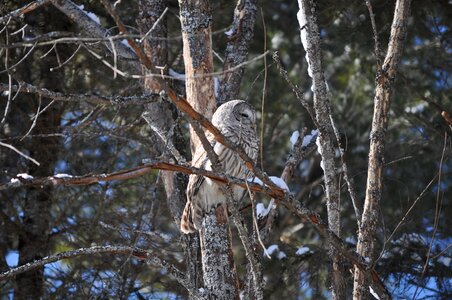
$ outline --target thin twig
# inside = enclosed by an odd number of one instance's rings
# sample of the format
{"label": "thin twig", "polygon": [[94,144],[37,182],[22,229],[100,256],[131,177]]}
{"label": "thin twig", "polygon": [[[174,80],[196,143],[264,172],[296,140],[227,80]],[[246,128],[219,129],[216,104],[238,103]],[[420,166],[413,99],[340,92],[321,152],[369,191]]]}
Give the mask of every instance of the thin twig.
{"label": "thin twig", "polygon": [[160,95],[155,93],[147,95],[123,97],[119,96],[104,96],[89,94],[69,94],[53,91],[35,86],[19,80],[19,85],[12,85],[0,83],[0,92],[5,91],[10,92],[35,94],[43,97],[50,98],[56,101],[75,102],[87,101],[95,104],[110,105],[129,105],[144,104],[154,102],[160,99]]}
{"label": "thin twig", "polygon": [[139,40],[140,44],[143,43],[143,42],[152,32],[161,21],[167,12],[168,11],[168,7],[166,7],[162,13],[145,35]]}
{"label": "thin twig", "polygon": [[381,55],[379,42],[378,35],[378,31],[376,26],[375,17],[372,6],[370,0],[365,0],[366,5],[368,9],[372,27],[374,39],[374,48],[375,54],[377,61],[377,67],[380,68],[381,66]]}
{"label": "thin twig", "polygon": [[[260,142],[261,140],[260,147],[260,160],[261,158],[260,164],[261,169],[263,170],[265,169],[264,164],[264,156],[263,149],[264,151],[263,145],[265,129],[265,102],[267,79],[268,68],[267,63],[267,58],[268,57],[264,56],[264,73],[262,93],[261,110],[261,127]],[[267,51],[267,36],[265,20],[262,6],[260,10],[262,20],[264,40],[264,51]]]}
{"label": "thin twig", "polygon": [[374,264],[377,264],[378,260],[382,257],[385,251],[387,243],[390,242],[397,231],[400,227],[400,226],[404,224],[408,216],[414,208],[418,202],[424,195],[429,188],[438,176],[438,174],[433,177],[433,178],[427,185],[419,195],[413,202],[409,209],[406,212],[402,218],[396,226],[390,235],[385,241],[379,256],[376,260]]}
{"label": "thin twig", "polygon": [[332,115],[330,115],[331,122],[337,142],[338,143],[344,176],[352,203],[357,221],[358,227],[359,229],[361,222],[362,214],[361,210],[361,206],[358,201],[354,184],[353,179],[349,174],[348,164],[345,157],[345,148],[341,140],[340,133],[336,125]]}
{"label": "thin twig", "polygon": [[[422,272],[420,277],[419,282],[422,282],[428,269],[432,248],[435,241],[436,235],[438,228],[439,224],[439,220],[441,216],[442,204],[443,197],[440,196],[441,192],[441,187],[442,171],[445,154],[447,146],[447,142],[448,136],[447,132],[444,132],[444,144],[442,153],[439,165],[438,175],[437,188],[436,199],[435,214],[433,230],[426,257]],[[419,286],[417,286],[415,292],[413,296],[413,300],[416,299],[417,291],[418,293]]]}
{"label": "thin twig", "polygon": [[[0,141],[0,146],[6,147],[14,151],[26,159],[31,161],[37,165],[39,166],[41,164],[38,161],[27,155],[19,150],[13,146],[9,144],[4,143]],[[0,185],[0,189],[1,191],[1,186],[3,185]]]}
{"label": "thin twig", "polygon": [[315,117],[315,113],[310,103],[309,104],[305,98],[304,99],[303,93],[296,84],[295,84],[289,79],[287,71],[282,65],[282,63],[280,59],[279,54],[276,50],[272,56],[280,72],[280,74],[285,80],[288,83],[296,97],[307,111],[313,122],[317,128],[319,127],[317,121]]}

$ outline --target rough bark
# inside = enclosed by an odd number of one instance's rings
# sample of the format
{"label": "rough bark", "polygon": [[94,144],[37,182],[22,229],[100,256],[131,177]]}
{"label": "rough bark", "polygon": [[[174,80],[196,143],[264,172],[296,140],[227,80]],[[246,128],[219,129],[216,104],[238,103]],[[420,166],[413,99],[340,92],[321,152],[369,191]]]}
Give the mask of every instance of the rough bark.
{"label": "rough bark", "polygon": [[[148,38],[144,40],[144,49],[145,53],[150,59],[153,66],[157,66],[164,67],[167,63],[167,55],[168,51],[167,42],[164,38],[167,38],[167,22],[166,18],[163,14],[168,4],[166,0],[140,0],[139,5],[139,18],[137,21],[142,35],[147,34]],[[173,148],[179,154],[184,152],[185,146],[184,140],[181,135],[179,127],[174,118],[176,115],[174,110],[168,102],[147,103],[143,116],[154,131],[154,136],[159,142],[155,143],[156,150],[164,156],[172,155],[168,152],[168,148]],[[185,191],[187,184],[187,177],[182,174],[169,171],[161,171],[162,180],[167,198],[168,206],[175,222],[179,224],[181,214],[186,202]],[[199,242],[199,235],[189,235],[183,237],[182,242],[185,251],[186,273],[186,280],[192,289],[199,289],[202,285],[202,277]],[[147,93],[153,93],[158,94],[162,89],[160,82],[156,77],[151,76],[144,79],[144,88]],[[143,71],[145,75],[152,72],[143,66]],[[178,160],[185,157],[176,155]],[[155,36],[162,39],[153,39]]]}
{"label": "rough bark", "polygon": [[220,79],[220,83],[217,95],[217,103],[220,105],[230,100],[237,99],[240,90],[240,86],[244,71],[244,68],[239,68],[233,71],[227,71],[230,69],[246,61],[248,54],[249,46],[252,40],[254,33],[254,26],[257,13],[256,0],[239,0],[234,11],[234,17],[225,53],[225,57],[223,67],[224,74],[221,75]]}
{"label": "rough bark", "polygon": [[[209,1],[179,0],[183,43],[183,52],[185,67],[187,101],[193,108],[210,120],[216,107],[212,74],[213,70],[211,28],[212,20]],[[233,263],[230,234],[228,227],[226,210],[220,207],[214,215],[212,211],[206,214],[204,226],[200,232],[204,285],[212,299],[233,299],[238,298],[237,277]],[[191,144],[191,150],[193,154],[198,147],[203,147],[199,137],[191,124],[190,128]]]}
{"label": "rough bark", "polygon": [[[188,0],[179,0],[180,14],[182,28],[183,48],[183,54],[185,67],[187,100],[194,109],[210,119],[216,108],[213,79],[212,75],[213,69],[211,30],[211,24],[212,20],[209,1],[204,0],[200,1]],[[193,129],[190,127],[191,145],[192,154],[201,144],[197,136]]]}
{"label": "rough bark", "polygon": [[[410,0],[398,0],[396,3],[390,38],[387,53],[384,61],[376,77],[376,88],[374,100],[374,112],[370,137],[369,164],[367,177],[366,194],[361,224],[359,228],[358,237],[357,252],[362,256],[370,259],[372,266],[374,259],[375,242],[382,188],[382,178],[384,163],[384,157],[385,139],[394,80],[397,72],[398,64],[401,58],[410,8]],[[357,299],[369,299],[369,283],[362,270],[355,268],[353,298]]]}
{"label": "rough bark", "polygon": [[205,288],[209,291],[211,299],[238,299],[238,282],[236,278],[236,273],[230,241],[231,234],[229,228],[227,220],[227,213],[224,206],[220,206],[213,214],[207,214],[203,221],[202,230],[200,231],[203,275]]}
{"label": "rough bark", "polygon": [[[320,33],[315,12],[315,3],[311,0],[299,0],[300,8],[300,13],[305,15],[306,24],[300,24],[302,30],[306,30],[306,48],[308,63],[312,71],[312,75],[314,98],[314,107],[319,133],[318,140],[319,148],[322,158],[322,167],[324,172],[328,219],[328,226],[334,233],[340,236],[340,193],[338,177],[335,161],[334,136],[334,132],[330,117],[330,105],[327,93],[327,89],[323,71],[320,42]],[[333,278],[332,295],[334,299],[345,299],[346,283],[346,272],[341,257],[337,251],[331,245],[330,250],[332,261],[332,272]]]}

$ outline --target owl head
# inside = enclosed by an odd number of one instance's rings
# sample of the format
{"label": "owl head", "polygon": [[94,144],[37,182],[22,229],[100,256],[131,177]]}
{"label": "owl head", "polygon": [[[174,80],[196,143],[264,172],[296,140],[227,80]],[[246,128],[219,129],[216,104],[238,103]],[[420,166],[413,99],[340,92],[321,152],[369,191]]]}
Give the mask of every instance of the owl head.
{"label": "owl head", "polygon": [[254,108],[249,104],[243,100],[232,100],[225,103],[218,107],[214,114],[212,118],[212,122],[214,126],[221,129],[224,125],[231,127],[247,129],[248,128],[255,130],[256,124],[256,112]]}

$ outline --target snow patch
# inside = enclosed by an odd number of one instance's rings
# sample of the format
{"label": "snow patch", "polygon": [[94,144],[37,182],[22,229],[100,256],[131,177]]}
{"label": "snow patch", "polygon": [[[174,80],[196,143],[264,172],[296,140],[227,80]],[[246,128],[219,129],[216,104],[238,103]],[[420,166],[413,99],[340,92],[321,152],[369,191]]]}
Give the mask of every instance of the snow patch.
{"label": "snow patch", "polygon": [[322,155],[322,151],[320,141],[319,139],[316,139],[317,150],[320,155]]}
{"label": "snow patch", "polygon": [[84,6],[83,4],[81,5],[76,5],[79,9],[83,11],[88,17],[99,25],[100,25],[100,18],[95,14],[91,12],[84,10]]}
{"label": "snow patch", "polygon": [[227,36],[232,36],[234,34],[234,30],[231,26],[231,28],[223,33]]}
{"label": "snow patch", "polygon": [[276,185],[282,189],[287,191],[290,192],[290,190],[286,183],[282,178],[275,176],[270,176],[269,179]]}
{"label": "snow patch", "polygon": [[253,183],[263,186],[265,185],[263,183],[259,178],[255,177],[254,178],[250,178],[246,181]]}
{"label": "snow patch", "polygon": [[272,245],[271,245],[266,249],[264,249],[264,255],[268,257],[268,258],[275,253],[278,253],[276,257],[280,260],[281,260],[287,257],[287,256],[284,252],[280,250],[278,245],[274,244]]}
{"label": "snow patch", "polygon": [[355,237],[353,236],[348,236],[345,240],[345,242],[355,245],[356,245],[357,242]]}
{"label": "snow patch", "polygon": [[269,208],[265,208],[265,205],[262,203],[258,203],[256,206],[256,214],[259,219],[261,219],[268,215],[268,214],[273,208],[273,206],[271,202],[270,203],[268,207]]}
{"label": "snow patch", "polygon": [[279,251],[279,246],[275,244],[271,245],[266,249],[267,254],[272,255],[274,252]]}
{"label": "snow patch", "polygon": [[300,38],[304,49],[306,53],[306,59],[308,66],[308,74],[312,79],[312,68],[311,70],[310,62],[308,57],[308,53],[307,48],[308,50],[307,39],[307,33],[306,28],[303,28],[307,25],[307,21],[306,16],[303,12],[303,4],[301,0],[298,0],[299,8],[300,8],[297,14],[297,17],[300,28]]}
{"label": "snow patch", "polygon": [[121,44],[122,44],[128,48],[132,51],[135,52],[135,51],[131,45],[129,44],[128,40],[124,39],[122,41],[121,39]]}
{"label": "snow patch", "polygon": [[73,176],[69,174],[61,173],[57,174],[56,174],[52,177],[57,178],[72,178]]}
{"label": "snow patch", "polygon": [[[290,190],[284,180],[279,177],[275,176],[270,176],[269,178],[274,184],[280,188],[289,192],[290,192]],[[249,182],[254,183],[259,185],[264,186],[264,184],[259,178],[255,177],[254,178],[250,178],[246,180]]]}
{"label": "snow patch", "polygon": [[12,178],[10,181],[10,183],[14,184],[19,183],[21,182],[16,178]]}
{"label": "snow patch", "polygon": [[[220,89],[220,83],[218,77],[214,77],[214,93],[215,97],[218,97],[219,87]],[[185,81],[185,77],[184,75],[184,79]]]}
{"label": "snow patch", "polygon": [[371,293],[374,298],[380,300],[380,298],[377,293],[373,290],[371,286],[369,286],[370,293]]}
{"label": "snow patch", "polygon": [[317,139],[318,134],[318,130],[314,129],[312,129],[310,134],[304,136],[302,144],[302,148],[305,147],[306,147],[311,143],[313,139]]}
{"label": "snow patch", "polygon": [[287,256],[283,251],[280,251],[277,256],[278,259],[281,260],[288,257]]}
{"label": "snow patch", "polygon": [[26,180],[32,180],[34,177],[26,173],[20,173],[16,175],[16,177],[25,179]]}
{"label": "snow patch", "polygon": [[300,135],[299,131],[294,131],[291,136],[290,139],[291,145],[292,143],[292,148],[294,147]]}
{"label": "snow patch", "polygon": [[[317,138],[316,141],[317,149],[318,153],[322,156],[322,150],[320,146],[321,146],[320,143],[320,139]],[[323,158],[320,162],[320,167],[321,167],[323,171],[325,171],[325,167],[324,165]]]}
{"label": "snow patch", "polygon": [[304,254],[312,252],[309,247],[305,246],[301,246],[303,247],[299,247],[296,252],[295,254],[298,256],[304,255]]}

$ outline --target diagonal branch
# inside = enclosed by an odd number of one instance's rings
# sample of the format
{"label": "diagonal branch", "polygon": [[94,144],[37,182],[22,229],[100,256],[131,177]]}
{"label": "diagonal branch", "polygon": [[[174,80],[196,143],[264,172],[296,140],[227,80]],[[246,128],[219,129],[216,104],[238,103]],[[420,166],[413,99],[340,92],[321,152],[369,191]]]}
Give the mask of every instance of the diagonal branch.
{"label": "diagonal branch", "polygon": [[[108,37],[111,35],[109,31],[93,20],[85,13],[85,11],[78,7],[76,4],[69,0],[50,0],[53,5],[62,12],[70,19],[84,30],[89,37]],[[114,45],[115,51],[119,57],[121,57],[125,59],[129,62],[130,66],[137,70],[138,70],[138,64],[131,62],[137,59],[137,54],[124,44],[119,41],[114,40]],[[111,51],[113,51],[110,46],[106,42],[105,46]]]}
{"label": "diagonal branch", "polygon": [[73,177],[69,175],[62,174],[53,176],[32,178],[24,175],[15,177],[8,183],[0,185],[0,190],[22,186],[32,186],[65,185],[70,186],[85,185],[108,181],[119,180],[125,180],[138,177],[157,169],[170,171],[181,172],[187,174],[195,174],[207,177],[220,184],[235,184],[255,192],[262,192],[278,201],[278,203],[284,206],[304,220],[312,224],[319,232],[323,236],[348,260],[359,269],[363,271],[366,277],[370,279],[374,287],[383,294],[388,294],[388,293],[375,270],[369,268],[362,256],[358,255],[355,251],[348,249],[347,244],[333,232],[320,217],[317,213],[306,207],[294,197],[286,191],[276,186],[262,186],[258,184],[248,182],[227,175],[188,166],[184,166],[161,162],[155,162],[129,169],[107,174],[102,174]]}

